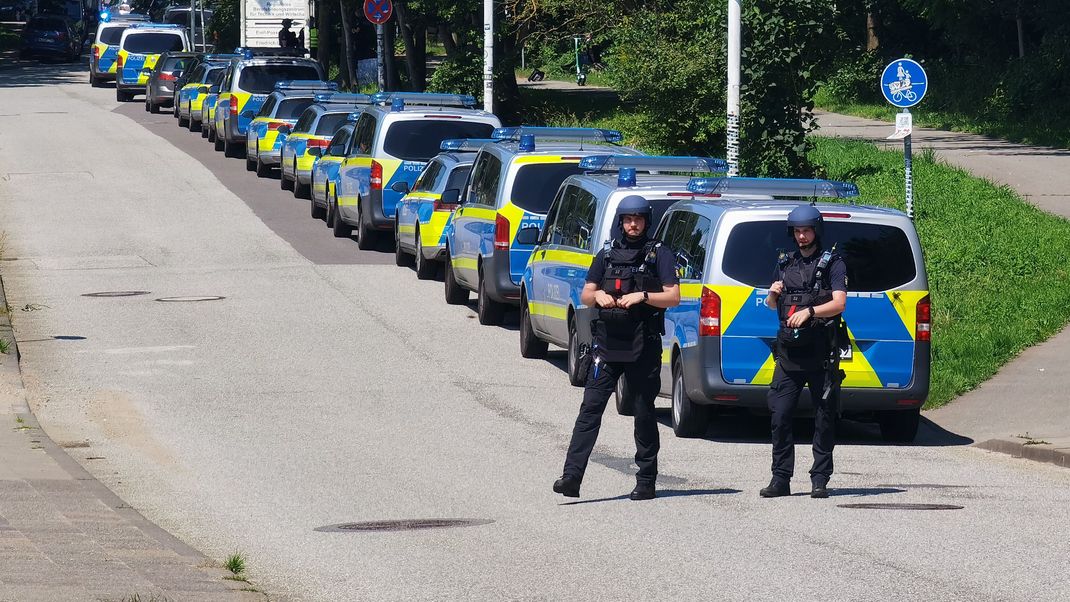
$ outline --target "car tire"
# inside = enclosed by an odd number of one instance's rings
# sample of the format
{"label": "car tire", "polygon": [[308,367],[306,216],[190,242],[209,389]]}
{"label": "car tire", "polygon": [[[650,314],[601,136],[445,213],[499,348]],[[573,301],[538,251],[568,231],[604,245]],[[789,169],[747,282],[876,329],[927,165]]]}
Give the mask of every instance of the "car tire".
{"label": "car tire", "polygon": [[709,408],[703,405],[695,404],[690,398],[684,388],[682,362],[678,359],[674,362],[673,369],[671,423],[673,430],[677,437],[684,438],[698,437],[704,434],[709,424]]}
{"label": "car tire", "polygon": [[151,112],[150,109],[150,103],[147,95],[144,104],[144,110],[147,112]]}
{"label": "car tire", "polygon": [[158,114],[161,112],[159,106],[155,103],[147,100],[147,107],[150,113],[154,114]]}
{"label": "car tire", "polygon": [[581,387],[585,385],[587,376],[586,371],[581,371],[580,352],[580,343],[577,330],[575,317],[569,318],[568,331],[567,371],[570,384],[574,386]]}
{"label": "car tire", "polygon": [[415,254],[415,266],[417,278],[421,280],[430,280],[434,278],[438,270],[438,262],[427,259],[425,255],[418,225],[415,234],[416,245]]}
{"label": "car tire", "polygon": [[522,357],[532,359],[542,359],[546,357],[548,350],[548,344],[546,341],[539,339],[534,330],[531,322],[530,309],[526,295],[522,295],[521,304],[520,329],[520,352]]}
{"label": "car tire", "polygon": [[186,128],[191,131],[196,131],[193,126],[193,123],[191,119],[178,115],[178,126],[181,128]]}
{"label": "car tire", "polygon": [[318,206],[314,200],[310,199],[310,216],[314,219],[324,219],[326,216],[326,208]]}
{"label": "car tire", "polygon": [[489,298],[486,291],[485,280],[482,270],[480,268],[478,279],[477,317],[480,324],[485,325],[499,325],[504,321],[505,307],[504,305]]}
{"label": "car tire", "polygon": [[202,121],[201,124],[201,134],[202,138],[207,139],[211,142],[211,130],[209,126]]}
{"label": "car tire", "polygon": [[100,80],[91,74],[90,75],[89,82],[92,88],[102,87],[101,86]]}
{"label": "car tire", "polygon": [[634,416],[637,401],[635,397],[636,392],[632,391],[623,375],[618,379],[614,393],[615,405],[618,414],[624,416]]}
{"label": "car tire", "polygon": [[215,151],[225,151],[225,141],[213,127],[212,138]]}
{"label": "car tire", "polygon": [[297,175],[296,164],[294,167],[294,177],[293,194],[295,198],[302,199],[311,199],[311,189],[310,185],[301,183]]}
{"label": "car tire", "polygon": [[[179,111],[180,106],[178,102],[173,99],[172,104],[173,113],[173,117],[180,120],[180,109]],[[181,127],[181,122],[180,125]]]}
{"label": "car tire", "polygon": [[333,224],[331,224],[332,233],[335,238],[347,238],[351,237],[353,229],[350,225],[343,221],[337,202],[337,191],[335,197],[335,210]]}
{"label": "car tire", "polygon": [[132,94],[126,91],[116,89],[116,102],[129,102],[132,98]]}
{"label": "car tire", "polygon": [[467,303],[469,299],[469,291],[462,286],[457,282],[452,264],[449,258],[449,250],[447,246],[447,253],[444,268],[445,273],[444,278],[444,292],[445,302],[450,305],[463,305]]}
{"label": "car tire", "polygon": [[280,189],[288,191],[292,191],[294,187],[292,181],[288,180],[286,176],[285,170],[280,165]]}
{"label": "car tire", "polygon": [[878,412],[877,417],[882,439],[887,442],[902,443],[908,443],[915,440],[920,423],[920,408],[908,410],[895,410]]}
{"label": "car tire", "polygon": [[258,165],[258,159],[254,158],[249,158],[247,154],[245,161],[246,163],[246,170],[252,172],[256,172]]}
{"label": "car tire", "polygon": [[376,237],[378,233],[368,226],[365,222],[363,208],[363,199],[358,197],[357,208],[357,245],[360,250],[370,250],[374,249],[376,242]]}
{"label": "car tire", "polygon": [[240,157],[244,147],[239,147],[237,143],[231,142],[224,138],[224,149],[223,147],[224,156],[228,158],[236,158]]}
{"label": "car tire", "polygon": [[258,177],[265,178],[269,176],[272,169],[260,159],[258,154],[255,161],[255,172]]}
{"label": "car tire", "polygon": [[414,257],[403,250],[403,248],[400,242],[400,232],[398,232],[396,227],[395,232],[395,264],[400,267],[408,267],[413,265],[414,261]]}
{"label": "car tire", "polygon": [[328,189],[326,196],[326,209],[325,222],[328,227],[333,227],[334,221],[336,218],[336,211],[332,202],[332,195]]}

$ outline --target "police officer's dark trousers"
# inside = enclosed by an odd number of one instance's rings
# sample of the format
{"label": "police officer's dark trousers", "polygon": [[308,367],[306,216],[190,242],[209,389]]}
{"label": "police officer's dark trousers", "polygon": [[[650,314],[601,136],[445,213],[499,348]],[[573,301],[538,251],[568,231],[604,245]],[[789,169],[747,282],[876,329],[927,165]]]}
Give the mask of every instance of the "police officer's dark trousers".
{"label": "police officer's dark trousers", "polygon": [[624,378],[630,391],[635,392],[634,423],[634,435],[636,446],[635,462],[638,467],[637,484],[654,485],[657,474],[657,455],[660,448],[659,434],[654,407],[654,401],[660,389],[661,339],[659,335],[645,337],[642,353],[635,362],[619,363],[592,362],[582,402],[567,454],[563,472],[564,476],[582,480],[591,454],[599,433],[602,417],[610,397],[615,391],[618,378]]}
{"label": "police officer's dark trousers", "polygon": [[782,482],[789,482],[794,472],[795,460],[792,421],[803,387],[808,385],[815,409],[815,424],[813,442],[814,463],[810,472],[812,483],[823,486],[827,484],[833,472],[833,450],[835,442],[835,425],[839,394],[839,385],[834,385],[827,401],[821,399],[825,381],[829,376],[826,370],[790,371],[783,368],[777,363],[767,399],[768,407],[771,413],[772,441],[772,474],[775,479]]}

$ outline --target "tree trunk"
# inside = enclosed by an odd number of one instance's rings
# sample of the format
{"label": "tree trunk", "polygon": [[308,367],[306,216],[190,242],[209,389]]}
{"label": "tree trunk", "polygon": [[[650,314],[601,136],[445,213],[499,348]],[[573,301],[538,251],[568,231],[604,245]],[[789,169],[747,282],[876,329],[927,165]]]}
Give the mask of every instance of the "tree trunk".
{"label": "tree trunk", "polygon": [[317,2],[317,59],[323,65],[325,72],[329,74],[333,55],[334,31],[334,24],[333,3],[327,2]]}
{"label": "tree trunk", "polygon": [[448,23],[443,22],[438,25],[438,38],[443,45],[448,60],[454,60],[460,57],[461,53],[454,38]]}
{"label": "tree trunk", "polygon": [[357,81],[353,55],[353,41],[349,14],[347,8],[342,0],[339,0],[339,6],[341,14],[342,30],[342,37],[344,44],[344,64],[345,68],[344,72],[348,74],[348,88],[352,89],[356,89],[360,86]]}
{"label": "tree trunk", "polygon": [[400,31],[405,49],[406,67],[409,78],[410,87],[415,91],[424,91],[426,84],[420,76],[418,65],[419,58],[406,4],[403,0],[396,0],[394,4],[397,15],[397,26]]}
{"label": "tree trunk", "polygon": [[384,47],[383,51],[384,67],[386,83],[386,90],[393,91],[400,91],[400,80],[397,62],[394,55],[394,48],[396,39],[395,22],[387,22],[383,27],[383,31]]}
{"label": "tree trunk", "polygon": [[867,11],[866,16],[866,50],[871,51],[876,50],[879,46],[879,40],[876,31],[876,20],[872,11]]}

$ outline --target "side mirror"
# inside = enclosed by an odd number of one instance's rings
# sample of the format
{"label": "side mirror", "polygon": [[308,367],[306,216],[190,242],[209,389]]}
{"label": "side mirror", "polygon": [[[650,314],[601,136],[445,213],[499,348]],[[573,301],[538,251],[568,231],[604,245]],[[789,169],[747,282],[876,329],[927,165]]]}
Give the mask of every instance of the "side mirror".
{"label": "side mirror", "polygon": [[277,130],[278,134],[283,135],[287,135],[292,132],[291,125],[285,124],[278,127]]}
{"label": "side mirror", "polygon": [[515,239],[518,244],[525,245],[529,245],[533,246],[539,243],[540,232],[540,228],[532,226],[520,228]]}
{"label": "side mirror", "polygon": [[209,86],[203,85],[202,85],[197,88],[198,93],[201,94],[205,94],[209,93],[210,89]]}
{"label": "side mirror", "polygon": [[306,150],[307,154],[317,158],[323,156],[323,149],[320,147],[313,147]]}
{"label": "side mirror", "polygon": [[440,204],[457,204],[459,200],[460,196],[460,189],[447,189],[441,194],[440,199]]}
{"label": "side mirror", "polygon": [[255,113],[251,110],[246,110],[241,113],[241,117],[247,119],[252,119],[255,117]]}
{"label": "side mirror", "polygon": [[393,191],[402,194],[406,194],[410,191],[408,183],[404,181],[397,181],[390,185],[390,189]]}

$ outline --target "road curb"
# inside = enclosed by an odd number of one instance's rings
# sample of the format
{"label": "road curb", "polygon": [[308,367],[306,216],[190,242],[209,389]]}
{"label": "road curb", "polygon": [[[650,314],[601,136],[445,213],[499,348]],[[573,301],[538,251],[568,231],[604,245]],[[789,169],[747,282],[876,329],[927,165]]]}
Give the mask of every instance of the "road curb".
{"label": "road curb", "polygon": [[1022,442],[999,439],[991,439],[975,444],[976,447],[987,450],[1006,454],[1015,457],[1053,464],[1070,469],[1070,448],[1054,448],[1047,444],[1030,444]]}

